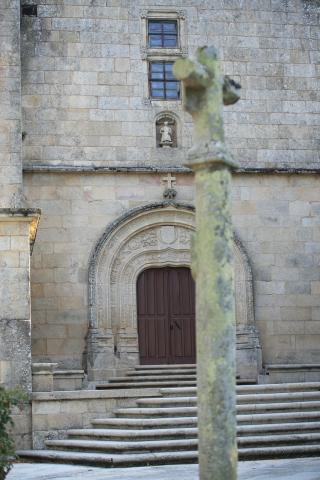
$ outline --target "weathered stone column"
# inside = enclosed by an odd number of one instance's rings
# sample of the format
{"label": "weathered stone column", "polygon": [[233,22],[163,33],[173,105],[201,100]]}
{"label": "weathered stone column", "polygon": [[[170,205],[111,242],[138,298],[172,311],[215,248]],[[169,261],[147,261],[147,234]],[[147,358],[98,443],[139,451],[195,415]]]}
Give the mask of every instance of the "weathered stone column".
{"label": "weathered stone column", "polygon": [[241,87],[220,73],[216,50],[212,47],[205,47],[197,50],[197,61],[182,59],[175,62],[174,75],[182,81],[184,89],[183,95],[184,107],[193,116],[195,131],[194,145],[189,152],[189,164],[195,171],[196,199],[196,235],[193,254],[193,272],[196,279],[197,368],[198,394],[199,462],[201,480],[235,480],[237,475],[235,368],[235,352],[236,346],[235,331],[234,284],[233,274],[231,209],[229,200],[231,177],[230,169],[235,166],[225,148],[222,114],[223,104],[235,103],[239,98],[237,90]]}
{"label": "weathered stone column", "polygon": [[[20,0],[0,0],[0,7],[0,181],[0,340],[0,384],[10,388],[19,386],[29,393],[32,385],[31,372],[31,324],[30,301],[30,245],[34,241],[40,213],[37,209],[26,208],[23,201],[22,167],[21,96],[20,24]],[[13,431],[18,448],[26,448],[31,446],[31,411],[29,403],[14,409],[13,416],[16,425]]]}
{"label": "weathered stone column", "polygon": [[0,54],[0,168],[0,184],[1,188],[0,197],[0,208],[7,207],[12,208],[21,206],[22,196],[22,169],[21,146],[22,141],[21,124],[21,72],[20,49],[20,0],[1,0],[0,5],[0,41],[1,45]]}

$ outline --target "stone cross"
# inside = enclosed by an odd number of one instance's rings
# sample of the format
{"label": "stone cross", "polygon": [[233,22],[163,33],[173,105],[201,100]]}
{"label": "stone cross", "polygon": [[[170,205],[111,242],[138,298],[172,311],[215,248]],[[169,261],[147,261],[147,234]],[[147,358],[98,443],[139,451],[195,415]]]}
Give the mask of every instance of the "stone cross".
{"label": "stone cross", "polygon": [[169,172],[166,177],[164,177],[161,179],[163,183],[167,183],[167,187],[168,189],[172,189],[176,184],[176,177],[174,176]]}
{"label": "stone cross", "polygon": [[172,176],[170,172],[169,172],[166,177],[161,178],[162,183],[167,183],[167,187],[165,189],[163,193],[163,197],[167,200],[172,201],[174,200],[177,194],[177,191],[173,188],[176,184],[176,177]]}
{"label": "stone cross", "polygon": [[192,115],[194,122],[194,143],[188,155],[188,166],[195,170],[196,201],[196,236],[194,244],[192,269],[196,282],[197,367],[198,403],[199,453],[200,480],[235,480],[237,476],[235,365],[235,326],[234,281],[232,251],[232,243],[233,231],[231,221],[230,190],[231,182],[231,169],[235,164],[225,146],[222,114],[224,105],[234,104],[239,98],[238,92],[241,86],[221,73],[216,50],[212,47],[198,48],[196,62],[189,59],[180,59],[175,63],[173,71],[176,78],[182,81],[184,109]]}

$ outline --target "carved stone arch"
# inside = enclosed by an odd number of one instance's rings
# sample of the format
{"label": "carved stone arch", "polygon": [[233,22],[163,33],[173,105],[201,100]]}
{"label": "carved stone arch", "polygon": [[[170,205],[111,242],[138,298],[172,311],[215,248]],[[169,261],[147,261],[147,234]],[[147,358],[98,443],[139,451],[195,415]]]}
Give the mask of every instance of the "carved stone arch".
{"label": "carved stone arch", "polygon": [[236,232],[234,234],[234,247],[233,245],[235,276],[235,287],[236,309],[236,320],[238,326],[254,325],[254,315],[253,292],[253,284],[252,271],[248,256]]}
{"label": "carved stone arch", "polygon": [[[190,266],[191,237],[195,227],[194,207],[190,205],[164,202],[160,202],[132,209],[109,226],[99,240],[91,256],[89,268],[89,325],[87,353],[89,379],[94,380],[103,380],[132,366],[139,362],[136,299],[136,283],[140,272],[150,267],[175,266]],[[239,239],[235,237],[234,245],[237,328],[240,332],[241,342],[248,354],[250,339],[255,330],[254,323],[251,268]]]}

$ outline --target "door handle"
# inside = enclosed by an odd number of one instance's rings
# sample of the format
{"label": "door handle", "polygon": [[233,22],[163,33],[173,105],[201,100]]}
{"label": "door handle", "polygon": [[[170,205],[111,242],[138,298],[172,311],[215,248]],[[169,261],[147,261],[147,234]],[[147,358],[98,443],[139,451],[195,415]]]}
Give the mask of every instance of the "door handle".
{"label": "door handle", "polygon": [[181,330],[181,326],[176,322],[178,321],[173,322],[175,323],[177,327]]}

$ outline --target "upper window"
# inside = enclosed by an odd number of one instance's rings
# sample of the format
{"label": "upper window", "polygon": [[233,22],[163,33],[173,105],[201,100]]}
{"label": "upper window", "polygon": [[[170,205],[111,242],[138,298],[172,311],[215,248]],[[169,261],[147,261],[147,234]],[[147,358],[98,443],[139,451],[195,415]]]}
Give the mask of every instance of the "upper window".
{"label": "upper window", "polygon": [[159,61],[155,62],[149,62],[149,78],[150,94],[151,98],[155,99],[176,100],[180,98],[180,82],[176,80],[172,72],[173,62],[163,61]]}
{"label": "upper window", "polygon": [[148,20],[148,46],[151,48],[174,48],[178,46],[178,35],[177,20]]}

